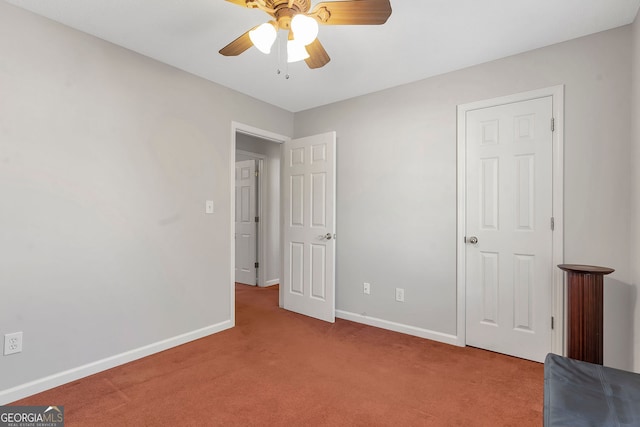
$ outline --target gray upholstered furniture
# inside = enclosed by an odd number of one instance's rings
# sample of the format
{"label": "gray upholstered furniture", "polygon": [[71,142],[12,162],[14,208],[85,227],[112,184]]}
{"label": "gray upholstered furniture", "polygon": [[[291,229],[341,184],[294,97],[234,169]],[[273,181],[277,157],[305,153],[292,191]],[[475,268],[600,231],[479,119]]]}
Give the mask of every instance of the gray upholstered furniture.
{"label": "gray upholstered furniture", "polygon": [[592,426],[597,427],[620,426],[640,426],[640,374],[634,373],[576,360],[548,353],[544,367],[544,427],[568,426],[573,427]]}

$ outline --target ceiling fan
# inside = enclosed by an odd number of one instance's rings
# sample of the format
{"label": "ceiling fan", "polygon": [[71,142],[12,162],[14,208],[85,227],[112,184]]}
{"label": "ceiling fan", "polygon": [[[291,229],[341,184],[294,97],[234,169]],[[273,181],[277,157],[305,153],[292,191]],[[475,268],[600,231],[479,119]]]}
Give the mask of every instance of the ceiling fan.
{"label": "ceiling fan", "polygon": [[322,67],[330,61],[329,56],[320,42],[317,38],[318,25],[377,25],[384,24],[392,13],[390,0],[356,0],[320,2],[311,10],[311,0],[225,0],[243,7],[260,9],[270,15],[273,19],[246,32],[218,52],[226,56],[236,56],[254,46],[264,53],[270,53],[271,47],[276,39],[278,29],[288,30],[287,52],[288,62],[295,62],[304,59],[309,68],[313,69]]}

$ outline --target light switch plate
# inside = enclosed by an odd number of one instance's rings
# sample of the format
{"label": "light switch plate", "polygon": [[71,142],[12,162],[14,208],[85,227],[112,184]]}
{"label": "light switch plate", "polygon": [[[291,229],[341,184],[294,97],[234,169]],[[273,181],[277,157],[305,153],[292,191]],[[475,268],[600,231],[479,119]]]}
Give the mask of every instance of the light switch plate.
{"label": "light switch plate", "polygon": [[209,214],[213,214],[214,212],[214,204],[213,200],[207,200],[206,202],[205,213]]}

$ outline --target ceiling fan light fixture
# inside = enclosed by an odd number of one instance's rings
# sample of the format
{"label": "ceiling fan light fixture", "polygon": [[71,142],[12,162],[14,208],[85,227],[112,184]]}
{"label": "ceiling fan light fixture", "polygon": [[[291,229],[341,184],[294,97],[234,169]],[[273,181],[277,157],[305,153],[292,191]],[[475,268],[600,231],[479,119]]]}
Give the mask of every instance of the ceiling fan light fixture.
{"label": "ceiling fan light fixture", "polygon": [[287,40],[287,62],[291,63],[300,61],[309,58],[310,56],[306,49],[304,44],[298,40],[294,39],[295,40]]}
{"label": "ceiling fan light fixture", "polygon": [[[268,14],[272,19],[269,23],[250,29],[221,49],[219,53],[225,56],[237,56],[254,46],[266,54],[270,52],[280,29],[287,31],[287,40],[290,40],[287,47],[287,62],[296,62],[304,59],[309,69],[317,69],[326,65],[331,59],[317,37],[319,25],[380,25],[386,23],[392,12],[391,0],[319,0],[313,8],[310,0],[226,0],[226,1],[248,9],[258,9]],[[279,51],[282,44],[278,43],[278,60],[282,59]]]}
{"label": "ceiling fan light fixture", "polygon": [[253,30],[249,32],[249,37],[254,46],[264,54],[269,54],[277,36],[277,31],[275,27],[272,23],[268,22],[262,24]]}
{"label": "ceiling fan light fixture", "polygon": [[303,14],[296,14],[291,21],[291,29],[295,39],[305,45],[311,44],[317,37],[319,29],[318,23],[315,19]]}

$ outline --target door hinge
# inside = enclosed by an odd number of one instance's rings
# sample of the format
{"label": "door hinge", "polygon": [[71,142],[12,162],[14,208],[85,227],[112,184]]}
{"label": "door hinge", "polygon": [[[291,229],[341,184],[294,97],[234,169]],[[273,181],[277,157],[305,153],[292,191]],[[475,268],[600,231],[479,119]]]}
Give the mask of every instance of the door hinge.
{"label": "door hinge", "polygon": [[553,331],[554,327],[554,318],[552,315],[551,320],[551,328]]}
{"label": "door hinge", "polygon": [[550,224],[552,232],[553,231],[555,230],[555,221],[554,217],[551,217]]}
{"label": "door hinge", "polygon": [[259,222],[259,218],[257,215],[255,218],[255,222],[258,223]]}
{"label": "door hinge", "polygon": [[255,262],[254,266],[256,267],[254,268],[259,268],[259,262]]}
{"label": "door hinge", "polygon": [[553,118],[551,118],[551,130],[552,132],[555,131],[555,119]]}
{"label": "door hinge", "polygon": [[259,175],[259,171],[257,170],[255,170],[255,176],[258,177]]}

